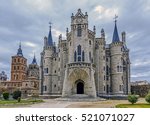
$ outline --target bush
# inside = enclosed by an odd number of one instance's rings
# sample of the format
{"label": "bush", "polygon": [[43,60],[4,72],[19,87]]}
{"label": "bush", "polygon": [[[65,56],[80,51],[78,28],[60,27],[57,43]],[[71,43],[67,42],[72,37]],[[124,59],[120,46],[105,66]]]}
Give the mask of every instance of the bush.
{"label": "bush", "polygon": [[128,101],[133,104],[137,102],[138,100],[138,95],[128,95]]}
{"label": "bush", "polygon": [[21,99],[21,91],[17,90],[18,91],[14,91],[13,94],[13,99],[17,99],[16,100],[20,97]]}
{"label": "bush", "polygon": [[3,98],[6,100],[10,99],[9,98],[9,93],[7,92],[3,92]]}
{"label": "bush", "polygon": [[18,97],[17,101],[18,100],[19,103],[21,101],[21,97]]}
{"label": "bush", "polygon": [[145,98],[146,102],[150,104],[150,93],[148,94],[147,94]]}

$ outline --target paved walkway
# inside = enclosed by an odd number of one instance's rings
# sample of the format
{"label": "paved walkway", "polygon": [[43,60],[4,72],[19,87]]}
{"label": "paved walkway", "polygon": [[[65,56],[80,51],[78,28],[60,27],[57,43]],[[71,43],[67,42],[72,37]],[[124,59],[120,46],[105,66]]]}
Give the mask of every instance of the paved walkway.
{"label": "paved walkway", "polygon": [[[24,107],[33,108],[115,108],[115,105],[125,103],[127,103],[125,104],[130,103],[126,100],[109,100],[103,101],[87,102],[74,102],[64,101],[60,101],[52,99],[46,99],[44,103],[40,103],[27,106]],[[145,100],[144,98],[140,98],[138,102],[138,103],[142,103],[146,101]]]}

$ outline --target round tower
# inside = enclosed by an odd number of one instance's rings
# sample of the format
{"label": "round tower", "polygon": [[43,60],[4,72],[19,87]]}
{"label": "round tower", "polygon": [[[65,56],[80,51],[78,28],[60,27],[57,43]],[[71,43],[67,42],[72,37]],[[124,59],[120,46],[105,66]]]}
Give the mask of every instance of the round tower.
{"label": "round tower", "polygon": [[123,42],[120,41],[117,28],[117,21],[115,17],[115,25],[113,35],[112,43],[110,45],[111,62],[110,66],[111,64],[111,92],[114,94],[123,94],[123,72],[122,57],[122,50]]}
{"label": "round tower", "polygon": [[55,47],[52,39],[51,26],[51,22],[50,24],[48,38],[46,37],[44,37],[44,43],[43,56],[42,54],[43,58],[42,56],[43,60],[42,59],[43,63],[42,61],[43,65],[43,86],[42,91],[43,89],[43,94],[47,94],[51,93],[52,89],[52,79],[53,63],[53,58],[52,58],[55,51]]}

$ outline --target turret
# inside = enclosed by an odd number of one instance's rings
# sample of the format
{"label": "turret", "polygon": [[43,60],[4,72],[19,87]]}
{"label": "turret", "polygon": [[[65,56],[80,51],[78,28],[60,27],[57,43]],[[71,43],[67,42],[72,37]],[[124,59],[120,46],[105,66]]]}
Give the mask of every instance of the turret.
{"label": "turret", "polygon": [[112,92],[115,94],[123,94],[123,79],[122,81],[123,73],[123,68],[121,59],[122,57],[122,50],[123,42],[120,41],[117,28],[117,19],[116,21],[117,16],[115,16],[115,24],[114,29],[112,42],[110,47],[111,59],[111,84]]}
{"label": "turret", "polygon": [[35,53],[34,55],[34,59],[33,57],[32,64],[38,65],[37,64],[37,60],[36,62]]}
{"label": "turret", "polygon": [[105,39],[105,33],[103,27],[101,30],[101,38]]}
{"label": "turret", "polygon": [[124,32],[122,32],[122,42],[126,42],[126,33]]}

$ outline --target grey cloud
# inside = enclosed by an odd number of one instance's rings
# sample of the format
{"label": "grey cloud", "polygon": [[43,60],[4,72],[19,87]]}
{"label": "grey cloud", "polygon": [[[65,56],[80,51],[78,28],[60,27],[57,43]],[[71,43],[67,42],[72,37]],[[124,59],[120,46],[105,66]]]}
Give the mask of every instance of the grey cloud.
{"label": "grey cloud", "polygon": [[[150,34],[150,10],[146,9],[148,5],[148,0],[126,0],[122,1],[118,0],[84,0],[80,1],[64,0],[65,1],[59,0],[51,0],[48,8],[45,8],[45,11],[40,11],[40,9],[33,7],[26,3],[27,0],[22,1],[18,0],[0,0],[1,4],[0,5],[0,48],[0,61],[1,65],[0,70],[5,70],[9,74],[10,70],[10,66],[11,56],[16,54],[18,47],[19,42],[22,41],[22,47],[24,55],[28,60],[29,64],[32,60],[32,56],[34,49],[37,54],[38,63],[40,59],[40,52],[42,51],[43,41],[43,37],[48,35],[49,26],[48,22],[51,21],[53,24],[52,28],[61,32],[66,32],[66,26],[70,28],[70,24],[71,18],[70,20],[71,13],[76,13],[77,9],[80,8],[84,11],[83,12],[87,11],[89,16],[89,26],[90,30],[95,24],[97,33],[96,36],[100,37],[100,31],[103,27],[108,37],[106,38],[107,43],[111,43],[114,24],[113,19],[109,18],[110,19],[97,19],[98,15],[92,10],[99,5],[103,6],[107,8],[118,8],[119,12],[118,25],[119,35],[122,31],[126,31],[127,35],[127,44],[130,51],[131,63],[133,64],[137,59],[141,61],[149,59],[150,49],[149,50],[150,37],[149,32]],[[137,78],[135,77],[131,80],[145,80],[145,79],[150,81],[149,75],[150,75],[150,64],[142,66],[131,66],[132,73],[134,76],[140,74],[148,74],[147,76],[142,76]],[[23,42],[30,41],[38,46],[35,48],[27,46],[24,46]],[[59,38],[53,35],[53,38],[56,43]],[[132,34],[137,34],[132,37],[129,36]],[[47,2],[47,0],[43,0],[43,2]],[[1,66],[5,64],[5,67]],[[1,48],[6,48],[2,50]]]}

